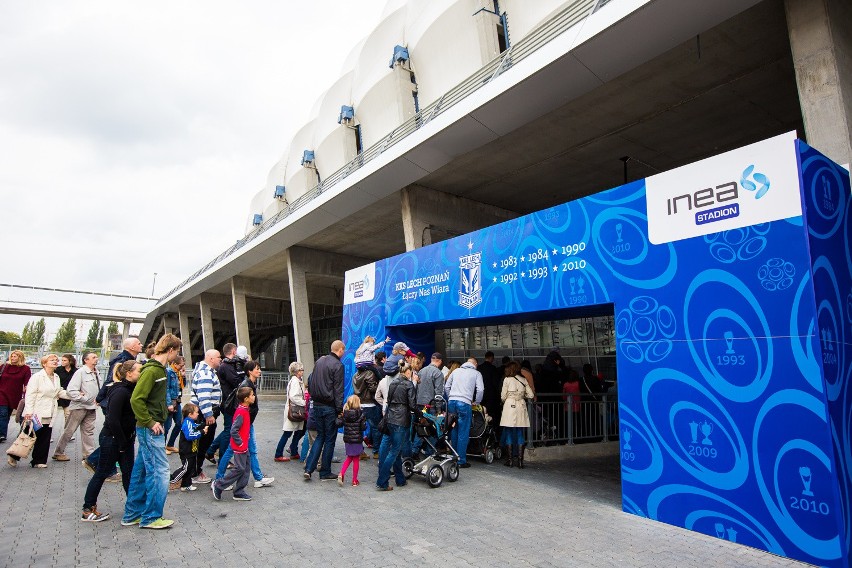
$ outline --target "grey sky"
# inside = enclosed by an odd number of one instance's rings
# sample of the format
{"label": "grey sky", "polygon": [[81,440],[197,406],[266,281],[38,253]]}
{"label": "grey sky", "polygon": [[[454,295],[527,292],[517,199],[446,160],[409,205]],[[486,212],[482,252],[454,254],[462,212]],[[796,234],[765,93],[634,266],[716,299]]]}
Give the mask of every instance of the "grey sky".
{"label": "grey sky", "polygon": [[[92,0],[81,4],[53,1],[32,3],[0,2],[0,186],[3,243],[7,258],[0,270],[0,282],[149,295],[154,271],[158,273],[156,295],[164,293],[242,236],[250,198],[263,186],[268,172],[284,151],[292,134],[305,123],[316,98],[337,79],[347,53],[377,25],[385,0],[238,3],[217,1],[135,2]],[[29,317],[0,316],[0,329],[19,332]],[[60,322],[53,322],[47,328],[53,333]]]}

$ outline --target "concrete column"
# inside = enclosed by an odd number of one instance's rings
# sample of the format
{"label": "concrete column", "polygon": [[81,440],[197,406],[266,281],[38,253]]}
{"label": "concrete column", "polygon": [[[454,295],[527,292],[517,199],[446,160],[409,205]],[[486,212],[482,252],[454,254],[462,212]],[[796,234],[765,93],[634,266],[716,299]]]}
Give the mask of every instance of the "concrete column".
{"label": "concrete column", "polygon": [[285,251],[288,274],[291,307],[296,349],[296,359],[304,365],[306,378],[313,369],[315,356],[313,348],[310,315],[306,279],[306,264],[300,250],[291,249]]}
{"label": "concrete column", "polygon": [[849,164],[852,160],[852,57],[852,4],[847,0],[786,0],[785,4],[790,42],[807,142],[833,160],[841,164]]}
{"label": "concrete column", "polygon": [[401,211],[406,251],[410,251],[455,236],[467,233],[517,217],[517,213],[452,195],[414,185],[402,189],[400,194],[401,202]]}
{"label": "concrete column", "polygon": [[203,343],[203,350],[205,351],[215,348],[215,343],[214,332],[211,308],[211,299],[204,294],[200,295],[200,312]]}
{"label": "concrete column", "polygon": [[189,314],[187,310],[188,306],[179,306],[179,327],[182,346],[182,353],[185,359],[186,367],[187,370],[191,370],[193,367],[191,348],[191,340],[189,320]]}
{"label": "concrete column", "polygon": [[131,323],[128,319],[123,322],[122,335],[122,342],[128,338]]}
{"label": "concrete column", "polygon": [[242,279],[236,277],[231,279],[232,298],[237,344],[245,346],[249,353],[251,359],[251,347],[249,333],[247,309],[246,308],[246,294]]}

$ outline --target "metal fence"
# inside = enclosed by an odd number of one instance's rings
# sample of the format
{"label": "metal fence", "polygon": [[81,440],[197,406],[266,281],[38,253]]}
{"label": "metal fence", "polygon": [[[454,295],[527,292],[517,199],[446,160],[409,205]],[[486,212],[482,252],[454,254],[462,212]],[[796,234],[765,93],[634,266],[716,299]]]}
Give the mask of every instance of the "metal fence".
{"label": "metal fence", "polygon": [[591,442],[605,442],[618,438],[619,432],[617,396],[605,394],[596,395],[586,394],[556,394],[538,393],[536,402],[529,403],[530,426],[527,437],[532,445],[569,444]]}
{"label": "metal fence", "polygon": [[277,372],[263,371],[261,376],[258,381],[257,390],[267,394],[285,394],[290,375],[288,372]]}
{"label": "metal fence", "polygon": [[297,210],[306,205],[357,170],[428,123],[435,118],[500,76],[504,72],[523,60],[591,14],[598,0],[575,0],[526,37],[514,44],[479,70],[397,127],[384,137],[303,195],[291,202],[286,202],[286,207],[275,215],[264,221],[256,228],[164,295],[161,300],[169,297],[212,268],[230,257]]}

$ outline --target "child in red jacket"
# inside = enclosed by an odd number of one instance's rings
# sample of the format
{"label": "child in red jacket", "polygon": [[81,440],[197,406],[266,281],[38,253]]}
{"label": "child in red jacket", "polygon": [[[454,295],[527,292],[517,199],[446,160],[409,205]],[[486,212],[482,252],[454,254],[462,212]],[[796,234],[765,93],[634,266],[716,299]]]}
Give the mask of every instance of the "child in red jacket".
{"label": "child in red jacket", "polygon": [[240,387],[236,395],[236,399],[239,403],[235,411],[230,433],[230,445],[234,453],[232,462],[234,467],[227,472],[223,478],[215,480],[211,484],[213,495],[216,500],[221,500],[223,488],[234,485],[233,500],[248,501],[253,498],[244,491],[248,483],[250,470],[249,465],[248,445],[251,425],[250,420],[249,407],[255,400],[254,391],[249,387]]}

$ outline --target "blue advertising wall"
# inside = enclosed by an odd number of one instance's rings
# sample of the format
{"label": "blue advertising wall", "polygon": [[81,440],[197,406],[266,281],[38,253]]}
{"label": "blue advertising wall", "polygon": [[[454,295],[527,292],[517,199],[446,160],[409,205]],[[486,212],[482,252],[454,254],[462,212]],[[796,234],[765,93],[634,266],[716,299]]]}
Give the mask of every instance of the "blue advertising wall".
{"label": "blue advertising wall", "polygon": [[[802,143],[795,142],[793,178],[805,214],[660,244],[650,242],[645,179],[374,263],[346,277],[351,300],[344,307],[343,339],[348,348],[344,360],[348,377],[354,375],[353,352],[366,334],[406,341],[413,350],[432,351],[435,329],[502,318],[546,319],[549,311],[611,304],[615,312],[624,511],[820,565],[847,566],[850,544],[850,497],[852,493],[852,393],[848,389],[852,359],[846,340],[852,320],[852,289],[848,173]],[[753,198],[783,180],[771,180],[748,167],[739,180],[740,194]]]}

